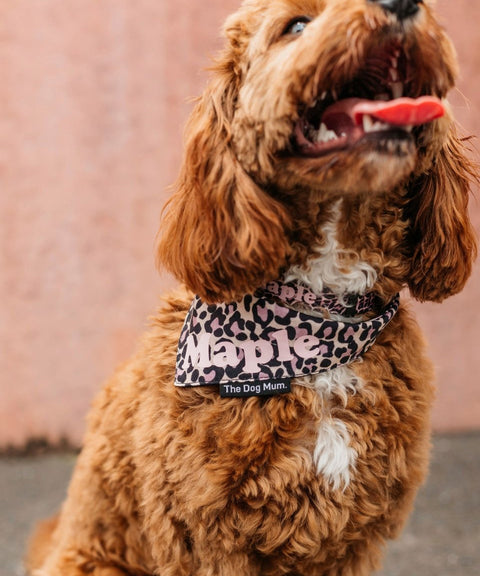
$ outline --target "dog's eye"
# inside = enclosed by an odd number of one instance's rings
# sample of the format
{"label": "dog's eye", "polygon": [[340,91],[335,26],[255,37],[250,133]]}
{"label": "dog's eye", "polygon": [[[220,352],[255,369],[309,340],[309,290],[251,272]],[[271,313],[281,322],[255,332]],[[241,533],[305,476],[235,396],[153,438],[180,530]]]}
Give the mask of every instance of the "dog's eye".
{"label": "dog's eye", "polygon": [[308,24],[312,20],[305,16],[297,17],[289,22],[289,23],[285,29],[284,35],[298,35],[302,34]]}

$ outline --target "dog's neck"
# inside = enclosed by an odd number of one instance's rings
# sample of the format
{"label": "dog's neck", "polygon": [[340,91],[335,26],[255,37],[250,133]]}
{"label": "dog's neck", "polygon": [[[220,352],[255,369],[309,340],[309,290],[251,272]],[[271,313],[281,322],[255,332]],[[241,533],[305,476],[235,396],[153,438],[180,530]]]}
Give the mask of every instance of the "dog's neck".
{"label": "dog's neck", "polygon": [[305,264],[293,266],[287,272],[285,280],[289,282],[299,282],[311,289],[315,294],[321,294],[325,289],[329,289],[340,298],[348,294],[364,294],[372,289],[377,279],[377,273],[371,265],[361,260],[351,251],[342,247],[338,240],[338,230],[342,206],[341,200],[334,205],[330,218],[324,225],[322,229],[324,241],[314,249],[314,255],[309,258]]}

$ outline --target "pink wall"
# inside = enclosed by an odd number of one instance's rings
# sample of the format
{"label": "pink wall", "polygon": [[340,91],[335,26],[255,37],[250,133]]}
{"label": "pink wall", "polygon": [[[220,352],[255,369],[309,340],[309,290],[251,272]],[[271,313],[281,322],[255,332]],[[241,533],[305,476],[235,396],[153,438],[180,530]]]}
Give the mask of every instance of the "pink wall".
{"label": "pink wall", "polygon": [[[207,76],[202,71],[217,46],[220,23],[237,3],[233,0],[202,2],[158,0],[0,0],[0,339],[0,445],[21,444],[31,436],[44,436],[56,442],[62,435],[77,443],[82,435],[84,414],[95,391],[116,365],[130,353],[162,291],[172,282],[158,276],[153,263],[153,247],[161,207],[168,194],[166,187],[174,180],[180,159],[182,127],[192,104],[187,100],[200,92]],[[438,429],[480,428],[480,394],[478,372],[474,362],[480,340],[479,266],[466,292],[441,306],[416,306],[431,343],[431,352],[438,367],[439,389],[434,421]],[[480,18],[480,0],[439,1],[439,7],[458,46],[463,72],[459,92],[454,95],[455,112],[468,132],[479,133],[480,35],[475,24]],[[480,205],[473,202],[474,219],[480,229]]]}
{"label": "pink wall", "polygon": [[[430,343],[430,349],[437,368],[437,399],[433,416],[434,427],[439,430],[451,430],[480,429],[480,370],[476,363],[480,357],[480,257],[467,287],[459,296],[451,298],[441,305],[435,304],[415,305],[418,317]],[[450,99],[454,113],[465,134],[475,134],[476,161],[480,160],[478,153],[478,138],[480,134],[480,33],[478,25],[480,21],[480,0],[438,0],[437,4],[441,19],[454,41],[458,54],[461,72],[458,88],[451,94]],[[471,201],[471,213],[476,230],[480,233],[480,198],[478,187]]]}

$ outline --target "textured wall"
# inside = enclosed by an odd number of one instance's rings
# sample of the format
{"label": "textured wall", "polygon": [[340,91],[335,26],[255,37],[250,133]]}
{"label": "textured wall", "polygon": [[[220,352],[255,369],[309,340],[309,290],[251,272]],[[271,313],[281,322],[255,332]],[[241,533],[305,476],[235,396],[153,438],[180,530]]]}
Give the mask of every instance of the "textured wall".
{"label": "textured wall", "polygon": [[[416,306],[418,317],[430,343],[431,354],[436,364],[438,393],[433,418],[436,429],[445,430],[456,430],[480,428],[480,371],[477,364],[480,348],[480,257],[476,264],[473,275],[466,288],[461,294],[446,301],[442,304],[424,304]],[[454,41],[458,54],[461,72],[458,88],[450,94],[453,111],[465,135],[476,135],[473,145],[476,149],[475,158],[479,160],[478,138],[480,134],[480,33],[478,25],[480,21],[480,0],[438,0],[437,4],[441,19]],[[480,230],[480,194],[477,188],[471,202],[471,214],[478,234]]]}
{"label": "textured wall", "polygon": [[[166,187],[174,180],[180,159],[182,127],[192,104],[187,100],[201,91],[206,75],[202,71],[218,44],[218,29],[226,14],[238,4],[233,0],[211,0],[207,3],[184,0],[0,0],[0,265],[0,445],[21,443],[31,436],[45,436],[54,442],[64,435],[78,443],[83,430],[83,417],[92,395],[116,364],[130,353],[168,280],[157,275],[153,262],[153,246],[161,207],[168,194]],[[479,377],[474,362],[480,338],[479,267],[466,292],[441,306],[416,306],[431,343],[431,351],[438,366],[439,389],[434,421],[438,429],[480,427],[480,402]],[[468,132],[479,133],[480,36],[476,24],[480,17],[480,0],[442,1],[438,4],[459,51],[463,71],[460,91],[453,95],[455,111]],[[480,228],[480,206],[473,203],[474,218]]]}

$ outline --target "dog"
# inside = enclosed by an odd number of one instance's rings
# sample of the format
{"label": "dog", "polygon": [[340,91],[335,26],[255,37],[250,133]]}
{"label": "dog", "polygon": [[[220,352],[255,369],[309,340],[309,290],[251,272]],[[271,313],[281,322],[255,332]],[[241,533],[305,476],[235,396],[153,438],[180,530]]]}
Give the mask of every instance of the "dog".
{"label": "dog", "polygon": [[399,534],[427,471],[433,374],[422,335],[400,292],[407,287],[416,300],[439,302],[461,291],[469,276],[476,251],[475,236],[467,212],[470,183],[478,176],[451,117],[446,98],[455,81],[457,67],[453,47],[426,0],[247,0],[225,24],[226,45],[214,65],[207,88],[194,109],[187,128],[185,154],[176,189],[165,210],[158,243],[158,260],[184,284],[166,298],[135,356],[107,383],[93,404],[84,445],[61,514],[40,525],[30,547],[29,572],[41,576],[147,576],[366,576],[378,569],[385,541]]}

